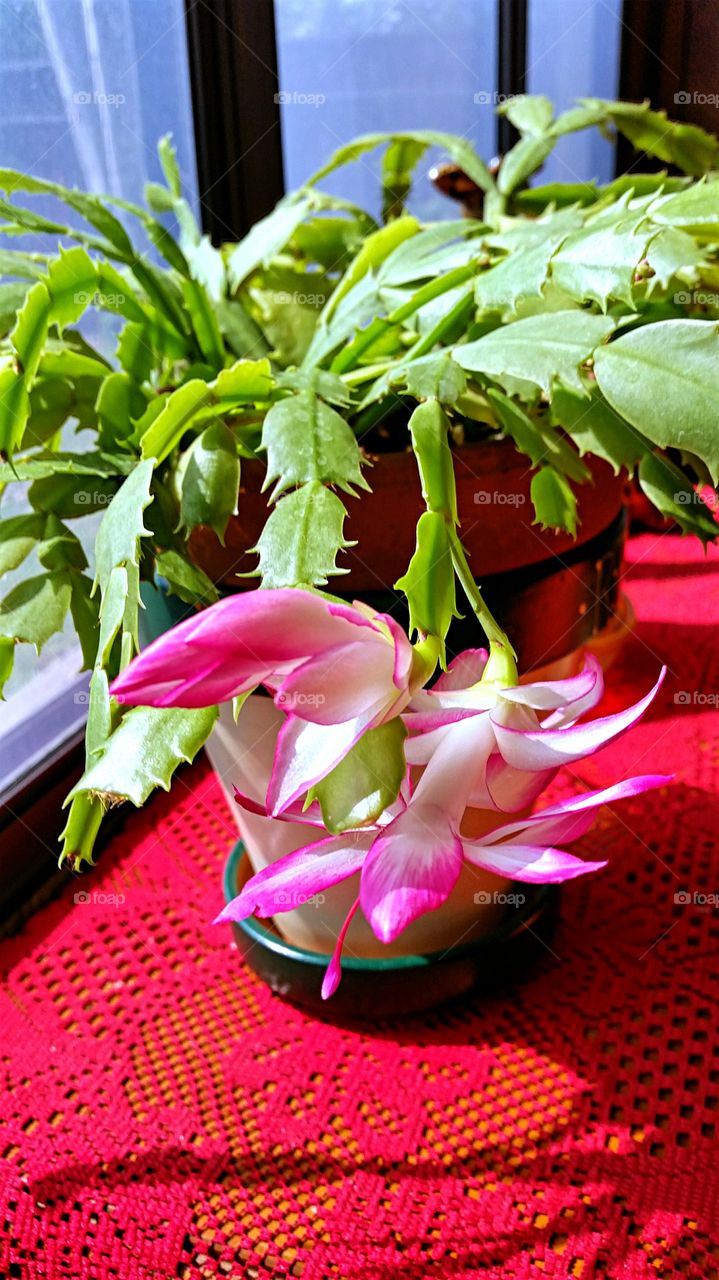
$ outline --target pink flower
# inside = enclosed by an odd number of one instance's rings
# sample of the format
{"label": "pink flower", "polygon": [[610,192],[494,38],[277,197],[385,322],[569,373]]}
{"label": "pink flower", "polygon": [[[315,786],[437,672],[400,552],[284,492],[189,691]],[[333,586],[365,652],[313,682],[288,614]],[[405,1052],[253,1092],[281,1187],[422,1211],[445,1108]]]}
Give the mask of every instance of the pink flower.
{"label": "pink flower", "polygon": [[367,729],[373,728],[400,714],[429,672],[394,619],[360,604],[350,607],[299,589],[254,590],[231,596],[175,627],[148,647],[116,678],[111,691],[120,702],[136,705],[202,707],[229,700],[262,684],[273,692],[276,705],[288,715],[278,737],[274,766],[266,798],[272,814],[280,813],[335,767]]}
{"label": "pink flower", "polygon": [[[515,812],[532,804],[563,765],[586,757],[631,727],[651,703],[665,672],[648,695],[625,711],[580,725],[579,717],[599,701],[602,691],[601,669],[591,658],[578,677],[503,688],[495,682],[476,682],[484,671],[486,653],[470,651],[460,656],[432,691],[417,692],[403,718],[415,735],[406,742],[407,763],[426,766],[408,803],[401,800],[373,826],[321,839],[291,853],[253,877],[217,919],[240,920],[253,913],[267,917],[292,904],[292,895],[310,896],[360,872],[359,903],[379,940],[390,943],[421,914],[441,907],[455,886],[464,862],[499,875],[531,883],[558,883],[604,866],[605,862],[587,862],[557,847],[583,836],[591,824],[596,807],[671,781],[660,774],[634,778],[596,792],[590,792],[497,827],[479,839],[462,834],[462,822],[468,809]],[[339,981],[341,947],[355,904],[343,928],[326,976],[322,994],[330,995]]]}

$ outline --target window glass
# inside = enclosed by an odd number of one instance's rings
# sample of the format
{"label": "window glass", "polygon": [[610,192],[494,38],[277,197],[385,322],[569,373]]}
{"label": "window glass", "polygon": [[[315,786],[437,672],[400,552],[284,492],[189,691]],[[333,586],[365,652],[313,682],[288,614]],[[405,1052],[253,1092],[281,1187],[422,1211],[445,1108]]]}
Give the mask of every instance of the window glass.
{"label": "window glass", "polygon": [[[172,132],[189,198],[196,201],[196,191],[184,0],[2,0],[0,7],[0,165],[67,184],[140,202],[145,181],[161,179],[155,146],[160,135]],[[6,702],[0,702],[0,790],[84,719],[86,680],[77,678],[80,654],[68,625],[64,634],[51,637],[39,660],[28,645],[17,645],[14,672],[6,687]],[[109,355],[113,351],[115,329],[111,317],[90,312],[82,327],[86,337]],[[12,485],[1,498],[0,514],[4,519],[26,509],[20,486]],[[73,522],[90,560],[99,516],[88,516]],[[41,567],[29,559],[17,571],[2,578],[0,596]],[[68,424],[65,446],[81,449],[82,440]],[[63,207],[62,222],[71,222],[74,216]],[[32,206],[34,198],[23,195],[18,202]],[[13,237],[11,248],[24,244]]]}
{"label": "window glass", "polygon": [[[336,148],[360,133],[429,127],[466,136],[486,161],[496,150],[496,126],[493,112],[496,85],[497,33],[495,0],[442,0],[413,0],[411,7],[402,0],[276,0],[276,18],[286,187],[299,186]],[[377,160],[370,154],[327,180],[330,189],[378,213]],[[431,159],[421,161],[411,207],[426,218],[445,217],[452,208],[425,178]]]}
{"label": "window glass", "polygon": [[[530,0],[528,14],[527,88],[530,93],[547,95],[554,103],[557,111],[564,110],[581,97],[617,98],[618,94],[621,33],[621,0]],[[614,145],[595,129],[562,138],[536,181],[609,181],[614,177],[615,151]]]}

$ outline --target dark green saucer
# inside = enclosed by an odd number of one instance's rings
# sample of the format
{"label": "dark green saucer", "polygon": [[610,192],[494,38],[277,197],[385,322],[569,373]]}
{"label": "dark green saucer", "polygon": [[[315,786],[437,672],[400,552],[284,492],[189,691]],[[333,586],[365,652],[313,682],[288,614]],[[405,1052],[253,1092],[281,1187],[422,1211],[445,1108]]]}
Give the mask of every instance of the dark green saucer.
{"label": "dark green saucer", "polygon": [[[493,992],[519,977],[533,961],[548,953],[547,943],[557,918],[558,887],[521,885],[526,900],[521,907],[509,907],[498,929],[486,938],[443,951],[404,957],[363,959],[346,955],[342,962],[342,982],[329,1002],[321,999],[321,983],[330,957],[294,946],[282,937],[271,920],[261,921],[254,917],[232,924],[236,944],[243,960],[276,994],[327,1019],[357,1019],[374,1021],[422,1012],[473,991]],[[223,890],[228,903],[235,897],[247,873],[243,865],[247,853],[240,840],[226,859]]]}

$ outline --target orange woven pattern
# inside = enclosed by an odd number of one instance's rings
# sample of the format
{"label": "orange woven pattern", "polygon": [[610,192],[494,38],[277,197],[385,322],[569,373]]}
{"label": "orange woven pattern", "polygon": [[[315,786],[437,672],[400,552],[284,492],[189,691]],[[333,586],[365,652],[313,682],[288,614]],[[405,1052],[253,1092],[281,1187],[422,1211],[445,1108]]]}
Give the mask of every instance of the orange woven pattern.
{"label": "orange woven pattern", "polygon": [[235,838],[216,781],[203,764],[184,776],[173,792],[131,819],[97,866],[33,919],[22,935],[2,944],[0,1158],[0,1276],[28,1280],[302,1276],[304,1280],[445,1277],[685,1277],[706,1280],[719,1275],[719,1049],[715,1032],[719,941],[717,765],[719,670],[719,559],[674,536],[645,536],[631,542],[631,596],[641,619],[639,635],[610,680],[612,710],[646,690],[662,657],[671,674],[649,718],[629,736],[582,766],[579,781],[597,786],[631,772],[675,770],[679,780],[668,794],[642,796],[602,816],[582,846],[589,857],[610,856],[609,870],[564,888],[560,924],[546,959],[521,987],[418,1020],[368,1029],[346,1029],[314,1020],[270,995],[239,963],[227,929],[208,924],[221,904],[221,866]]}

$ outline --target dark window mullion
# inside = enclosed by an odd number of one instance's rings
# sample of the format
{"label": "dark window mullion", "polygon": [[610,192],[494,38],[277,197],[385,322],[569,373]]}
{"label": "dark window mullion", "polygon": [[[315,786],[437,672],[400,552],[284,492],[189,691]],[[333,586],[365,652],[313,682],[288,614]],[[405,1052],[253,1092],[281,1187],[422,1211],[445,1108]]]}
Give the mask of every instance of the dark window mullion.
{"label": "dark window mullion", "polygon": [[[498,39],[497,90],[501,100],[507,97],[526,92],[528,0],[498,0]],[[517,132],[505,116],[498,116],[497,141],[499,155],[505,155],[517,139]]]}
{"label": "dark window mullion", "polygon": [[250,4],[231,0],[186,0],[186,19],[202,226],[216,243],[244,235],[253,223],[270,211],[284,192],[274,9],[273,0],[255,0]]}

